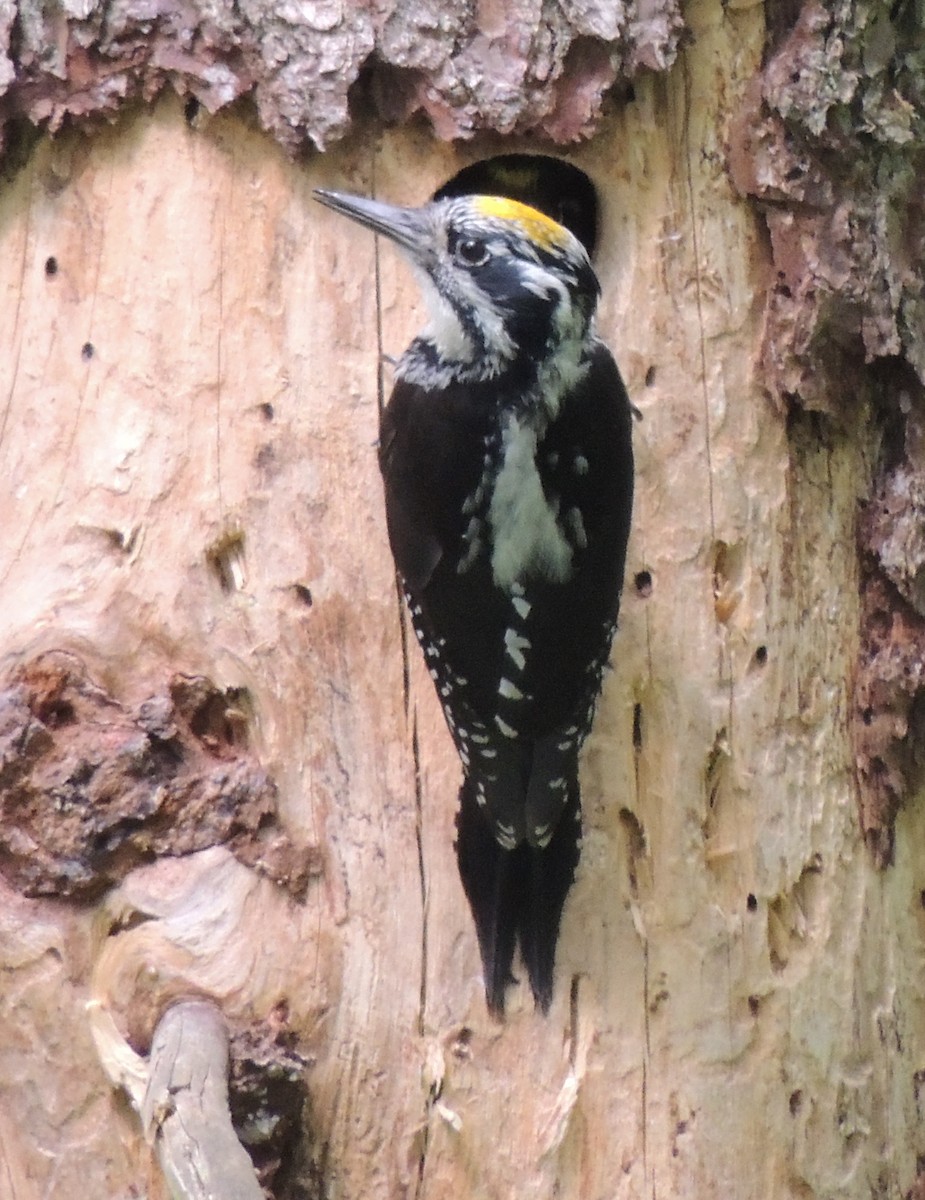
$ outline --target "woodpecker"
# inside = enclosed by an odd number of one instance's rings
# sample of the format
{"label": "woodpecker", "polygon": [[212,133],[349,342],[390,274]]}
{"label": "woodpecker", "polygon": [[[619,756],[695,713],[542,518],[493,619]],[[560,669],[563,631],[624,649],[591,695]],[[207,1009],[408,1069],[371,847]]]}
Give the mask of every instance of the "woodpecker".
{"label": "woodpecker", "polygon": [[455,830],[458,865],[479,941],[488,1010],[501,1020],[518,945],[538,1009],[550,1009],[559,921],[580,855],[579,751],[589,730],[618,615],[633,497],[631,406],[614,359],[595,332],[594,315],[600,288],[585,248],[571,232],[544,213],[510,197],[459,195],[411,208],[320,189],[319,202],[398,244],[423,287],[431,320],[396,364],[394,388],[381,416],[378,455],[384,486],[388,536],[410,615],[464,772]]}

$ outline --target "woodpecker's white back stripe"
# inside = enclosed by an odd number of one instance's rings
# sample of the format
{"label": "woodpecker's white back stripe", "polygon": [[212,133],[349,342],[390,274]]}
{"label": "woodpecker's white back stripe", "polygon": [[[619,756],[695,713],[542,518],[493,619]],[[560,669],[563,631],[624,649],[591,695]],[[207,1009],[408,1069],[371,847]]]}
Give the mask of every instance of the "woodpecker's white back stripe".
{"label": "woodpecker's white back stripe", "polygon": [[546,496],[536,463],[537,431],[514,414],[509,414],[502,432],[503,456],[489,505],[489,520],[493,534],[492,569],[496,585],[509,591],[514,583],[535,577],[561,583],[569,579],[572,568],[572,549],[559,524],[557,512]]}

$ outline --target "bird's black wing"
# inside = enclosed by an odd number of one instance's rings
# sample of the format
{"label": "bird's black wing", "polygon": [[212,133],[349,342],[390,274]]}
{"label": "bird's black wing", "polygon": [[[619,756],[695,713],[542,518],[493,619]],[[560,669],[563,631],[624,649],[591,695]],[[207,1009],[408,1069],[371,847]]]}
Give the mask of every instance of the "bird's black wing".
{"label": "bird's black wing", "polygon": [[[490,385],[452,384],[435,393],[399,379],[381,419],[379,460],[385,488],[387,524],[394,559],[403,583],[411,619],[464,769],[481,783],[482,808],[494,797],[524,797],[529,768],[529,747],[500,736],[494,717],[504,650],[503,634],[509,620],[510,598],[494,586],[488,554],[478,554],[463,573],[458,568],[472,546],[465,535],[476,515],[471,503],[482,479],[497,393]],[[505,798],[498,806],[494,834],[510,847],[523,837],[523,804],[511,806]]]}

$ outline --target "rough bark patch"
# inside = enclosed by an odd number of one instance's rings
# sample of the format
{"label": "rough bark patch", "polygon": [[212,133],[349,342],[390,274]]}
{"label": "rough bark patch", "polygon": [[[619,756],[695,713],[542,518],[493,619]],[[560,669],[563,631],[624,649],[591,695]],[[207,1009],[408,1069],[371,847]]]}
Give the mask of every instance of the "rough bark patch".
{"label": "rough bark patch", "polygon": [[225,693],[203,677],[174,675],[166,688],[130,712],[93,680],[78,656],[52,651],[25,662],[10,675],[0,695],[0,868],[10,883],[27,895],[53,895],[84,900],[95,898],[135,866],[162,855],[180,855],[224,843],[241,860],[301,895],[318,864],[313,856],[299,855],[276,823],[276,788],[248,746],[246,698]]}
{"label": "rough bark patch", "polygon": [[729,164],[737,189],[758,201],[765,217],[775,275],[770,289],[762,361],[769,392],[783,405],[828,413],[859,441],[870,422],[880,445],[858,531],[862,583],[861,648],[855,685],[855,737],[862,831],[877,863],[892,862],[894,821],[901,802],[921,780],[925,631],[925,544],[921,530],[925,503],[915,413],[925,398],[925,216],[920,183],[925,162],[925,53],[913,7],[873,3],[825,5],[811,0],[772,27],[773,50],[731,129]]}
{"label": "rough bark patch", "polygon": [[[826,5],[810,0],[749,90],[749,100],[731,127],[729,167],[739,191],[760,201],[768,227],[777,279],[771,298],[763,357],[769,385],[778,396],[793,395],[806,407],[841,413],[855,398],[854,374],[844,364],[899,355],[907,359],[925,383],[925,326],[921,320],[925,277],[925,216],[920,181],[925,158],[925,53],[912,7],[841,3]],[[819,351],[831,361],[831,370],[819,370]]]}
{"label": "rough bark patch", "polygon": [[384,119],[404,120],[424,112],[439,137],[456,139],[485,128],[507,133],[536,131],[561,142],[589,136],[597,124],[603,100],[616,80],[629,81],[640,69],[665,70],[674,62],[683,25],[678,0],[650,0],[646,5],[594,2],[578,5],[471,4],[466,0],[386,4],[318,2],[309,5],[239,4],[220,0],[206,7],[183,3],[139,4],[138,0],[90,1],[70,10],[31,8],[14,23],[14,9],[0,10],[0,153],[7,124],[18,117],[57,130],[68,118],[114,117],[130,99],[151,100],[169,86],[190,100],[189,119],[194,120],[198,105],[213,113],[244,97],[254,102],[262,126],[291,151],[311,143],[321,149],[347,134],[355,111],[367,100]]}
{"label": "rough bark patch", "polygon": [[855,742],[861,783],[861,824],[866,839],[881,866],[892,861],[894,820],[902,800],[913,794],[925,776],[925,470],[925,427],[912,410],[900,424],[901,440],[890,449],[894,461],[884,462],[871,497],[862,507],[857,530],[862,569],[862,647],[855,689]]}

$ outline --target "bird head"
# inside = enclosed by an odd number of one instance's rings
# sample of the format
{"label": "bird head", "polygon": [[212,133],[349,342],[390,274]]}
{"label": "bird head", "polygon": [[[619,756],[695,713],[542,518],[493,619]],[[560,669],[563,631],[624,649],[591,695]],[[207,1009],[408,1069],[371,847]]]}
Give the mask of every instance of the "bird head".
{"label": "bird head", "polygon": [[417,208],[390,205],[371,199],[319,189],[313,194],[322,204],[397,243],[421,280],[431,320],[419,339],[434,346],[437,359],[459,378],[482,379],[497,376],[517,362],[542,363],[567,343],[580,347],[588,337],[600,288],[584,247],[570,231],[540,211],[518,201],[498,196],[469,195],[434,201]]}

